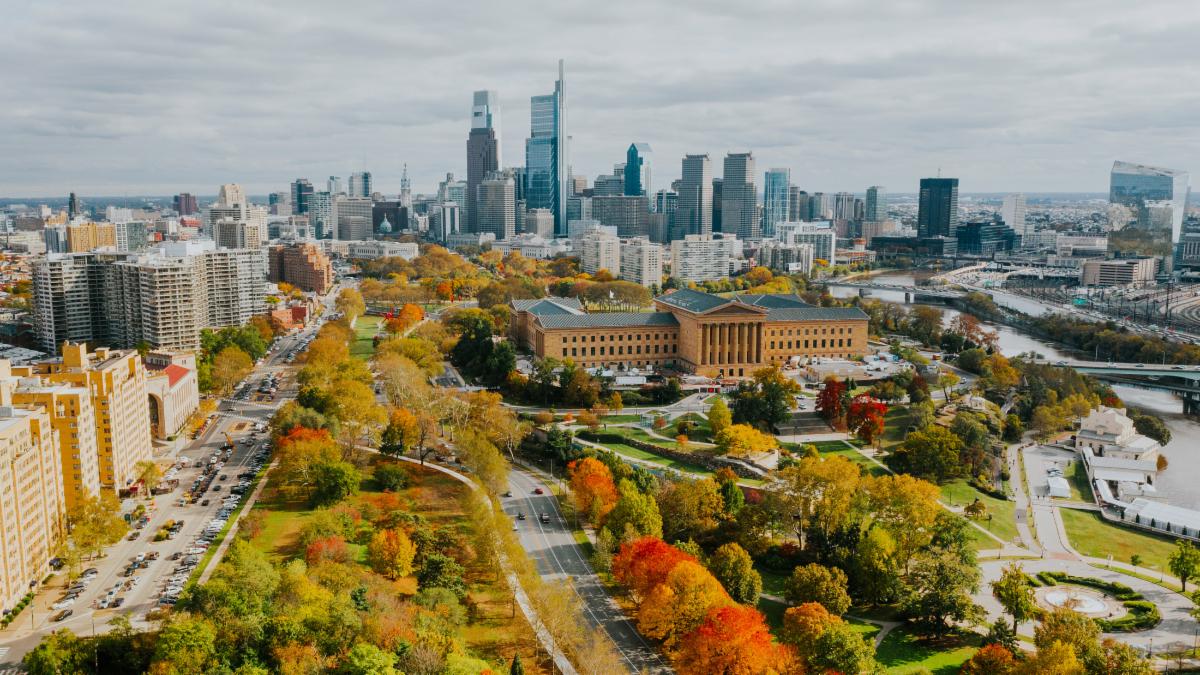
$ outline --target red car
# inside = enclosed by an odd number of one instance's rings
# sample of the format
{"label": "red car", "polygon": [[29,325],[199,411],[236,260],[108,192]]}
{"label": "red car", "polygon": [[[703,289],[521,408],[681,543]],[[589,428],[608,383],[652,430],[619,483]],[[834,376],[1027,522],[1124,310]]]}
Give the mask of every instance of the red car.
{"label": "red car", "polygon": [[535,488],[533,492],[533,494],[537,495],[541,495],[544,494],[542,489],[540,488]]}

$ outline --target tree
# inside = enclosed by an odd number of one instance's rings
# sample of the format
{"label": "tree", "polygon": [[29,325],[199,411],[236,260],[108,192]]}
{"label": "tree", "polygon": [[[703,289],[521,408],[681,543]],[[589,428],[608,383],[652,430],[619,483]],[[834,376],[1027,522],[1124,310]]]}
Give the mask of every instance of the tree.
{"label": "tree", "polygon": [[1142,657],[1136,648],[1112,638],[1105,638],[1100,644],[1097,650],[1084,658],[1084,666],[1089,674],[1100,675],[1150,675],[1155,671],[1149,660]]}
{"label": "tree", "polygon": [[778,445],[776,438],[769,434],[764,433],[749,425],[743,424],[734,424],[725,428],[714,437],[718,448],[722,453],[737,457],[746,457],[772,452]]}
{"label": "tree", "polygon": [[737,543],[727,543],[716,549],[708,561],[707,566],[733,599],[740,603],[751,605],[755,605],[762,590],[762,582],[760,574],[753,568],[753,561],[747,552]]}
{"label": "tree", "polygon": [[931,426],[924,429],[910,433],[905,440],[887,460],[894,470],[935,481],[939,483],[959,474],[961,470],[959,459],[963,449],[963,441],[942,426]]}
{"label": "tree", "polygon": [[848,391],[845,382],[831,376],[824,381],[824,386],[818,394],[816,401],[816,409],[826,421],[835,428],[843,428],[847,411],[846,402]]}
{"label": "tree", "polygon": [[884,527],[871,527],[862,537],[854,551],[852,563],[855,572],[856,588],[856,596],[872,604],[884,604],[892,602],[896,599],[902,586],[901,579],[902,566],[897,556],[897,548],[893,538]]}
{"label": "tree", "polygon": [[216,655],[216,634],[212,625],[202,618],[194,617],[171,621],[162,628],[156,641],[151,672],[194,673],[207,672],[214,663]]}
{"label": "tree", "polygon": [[806,532],[813,528],[826,535],[838,530],[850,520],[854,501],[859,492],[861,472],[858,466],[844,457],[836,455],[827,458],[815,457],[804,457],[794,464],[777,473],[776,488],[768,495],[776,504],[772,511],[786,518],[791,517],[801,549],[805,550],[807,543]]}
{"label": "tree", "polygon": [[329,461],[318,463],[313,466],[313,488],[312,499],[314,504],[318,506],[328,506],[339,502],[358,491],[361,476],[355,465],[342,461]]}
{"label": "tree", "polygon": [[67,512],[67,519],[69,535],[69,545],[82,554],[100,555],[104,548],[120,541],[128,530],[128,525],[121,516],[119,503],[115,494],[110,491],[103,491],[98,497],[84,496]]}
{"label": "tree", "polygon": [[751,675],[770,672],[784,672],[785,664],[790,658],[790,650],[772,643],[772,638],[762,613],[751,607],[733,605],[714,608],[707,613],[702,623],[681,639],[675,670],[684,675],[707,675],[711,673],[721,673],[727,675]]}
{"label": "tree", "polygon": [[237,346],[232,345],[224,348],[213,359],[211,374],[214,390],[222,395],[228,394],[233,388],[247,376],[253,367],[253,361],[248,354]]}
{"label": "tree", "polygon": [[346,655],[345,660],[338,672],[341,675],[393,675],[397,672],[394,667],[396,657],[368,643],[358,642]]}
{"label": "tree", "polygon": [[807,664],[816,652],[817,641],[830,627],[843,623],[841,618],[828,612],[822,604],[810,602],[788,608],[785,612],[779,636],[779,640],[794,647],[800,660]]}
{"label": "tree", "polygon": [[443,588],[455,594],[460,600],[466,596],[466,588],[463,576],[465,572],[464,568],[452,558],[440,553],[432,553],[425,556],[418,573],[418,584],[421,589],[438,588]]}
{"label": "tree", "polygon": [[1170,554],[1168,562],[1170,571],[1181,580],[1182,590],[1186,595],[1186,585],[1188,580],[1197,576],[1200,571],[1200,551],[1189,541],[1181,539],[1177,541],[1176,549]]}
{"label": "tree", "polygon": [[614,507],[609,513],[605,525],[623,537],[628,526],[636,535],[661,537],[663,524],[656,501],[652,496],[640,492],[632,481],[624,479],[619,482],[618,491],[619,497]]}
{"label": "tree", "polygon": [[677,640],[697,627],[711,609],[734,604],[717,579],[697,562],[685,560],[676,564],[667,575],[666,580],[651,589],[640,609],[638,619],[638,629],[645,635],[663,641],[669,648],[673,648]]}
{"label": "tree", "polygon": [[993,595],[1003,608],[1006,613],[1013,617],[1013,632],[1017,631],[1019,624],[1036,616],[1039,612],[1034,596],[1034,592],[1025,573],[1020,565],[1015,562],[1005,567],[1000,578],[992,583],[992,591]]}
{"label": "tree", "polygon": [[942,389],[944,396],[947,401],[951,401],[950,391],[956,387],[960,381],[959,376],[951,370],[946,370],[941,372],[938,379],[938,383]]}
{"label": "tree", "polygon": [[413,570],[413,562],[416,551],[415,547],[403,530],[384,529],[375,532],[367,548],[367,561],[372,569],[387,578],[394,580],[411,575]]}
{"label": "tree", "polygon": [[394,408],[391,412],[388,424],[380,436],[380,452],[386,455],[397,456],[404,454],[417,443],[420,437],[420,430],[417,417],[405,408]]}
{"label": "tree", "polygon": [[514,654],[509,670],[509,675],[526,675],[519,654]]}
{"label": "tree", "polygon": [[840,623],[829,626],[817,639],[814,654],[810,659],[810,663],[817,671],[845,673],[859,673],[869,670],[875,661],[875,647],[849,624]]}
{"label": "tree", "polygon": [[717,397],[708,412],[708,419],[709,427],[713,436],[715,437],[732,424],[732,417],[729,409],[722,397]]}
{"label": "tree", "polygon": [[23,657],[22,664],[29,675],[64,675],[70,673],[87,672],[91,663],[92,651],[87,644],[68,629],[62,629],[51,633],[41,640],[36,647]]}
{"label": "tree", "polygon": [[1086,671],[1069,644],[1057,641],[1040,648],[1037,653],[1020,664],[1016,671],[1017,675],[1083,675]]}
{"label": "tree", "polygon": [[733,403],[731,419],[735,423],[756,425],[768,430],[777,427],[788,419],[794,406],[794,396],[800,393],[800,387],[795,381],[787,377],[777,365],[756,370],[751,381],[740,383],[737,389],[731,396]]}
{"label": "tree", "polygon": [[955,623],[977,624],[985,617],[982,609],[972,600],[972,594],[977,590],[980,578],[980,571],[973,561],[965,562],[953,551],[942,550],[923,552],[917,555],[912,564],[908,579],[908,594],[902,601],[902,610],[919,625],[924,626],[939,634],[946,632]]}
{"label": "tree", "polygon": [[963,675],[1011,675],[1016,667],[1016,661],[1012,652],[1008,649],[998,644],[988,644],[975,653],[962,667],[958,674]]}
{"label": "tree", "polygon": [[1041,623],[1034,628],[1034,641],[1039,650],[1047,650],[1056,644],[1066,645],[1074,654],[1082,659],[1095,652],[1098,647],[1098,641],[1100,630],[1095,621],[1084,615],[1067,608],[1059,608],[1043,614]]}
{"label": "tree", "polygon": [[163,474],[162,470],[157,463],[152,460],[143,460],[136,464],[134,470],[138,480],[142,485],[145,496],[149,498],[153,489],[157,487],[162,478]]}
{"label": "tree", "polygon": [[796,605],[811,602],[819,603],[831,613],[839,616],[847,611],[852,603],[847,590],[847,577],[841,569],[834,567],[828,567],[815,563],[810,564],[794,568],[786,583],[784,595],[791,604]]}
{"label": "tree", "polygon": [[956,362],[957,366],[962,369],[974,374],[979,375],[983,373],[984,363],[986,358],[986,354],[983,350],[976,348],[972,348],[964,350],[958,354]]}
{"label": "tree", "polygon": [[590,519],[592,523],[598,527],[604,524],[605,519],[617,504],[618,494],[611,472],[605,464],[593,458],[587,457],[568,464],[571,488],[575,501],[577,511]]}
{"label": "tree", "polygon": [[882,402],[864,394],[856,397],[851,402],[846,417],[847,428],[868,445],[876,443],[884,428],[884,420],[888,410],[887,405]]}
{"label": "tree", "polygon": [[697,562],[694,557],[667,544],[657,537],[645,536],[623,544],[612,564],[612,570],[614,577],[628,588],[636,600],[643,598],[656,586],[664,582],[673,567],[683,561]]}
{"label": "tree", "polygon": [[377,437],[379,428],[389,422],[386,411],[376,402],[374,392],[371,386],[360,381],[339,379],[335,384],[331,399],[334,407],[333,414],[338,420],[344,443],[348,447],[360,444],[372,445]]}
{"label": "tree", "polygon": [[358,290],[351,288],[344,288],[339,293],[335,301],[335,307],[337,311],[343,315],[349,324],[353,324],[356,319],[366,311],[366,306],[362,296]]}

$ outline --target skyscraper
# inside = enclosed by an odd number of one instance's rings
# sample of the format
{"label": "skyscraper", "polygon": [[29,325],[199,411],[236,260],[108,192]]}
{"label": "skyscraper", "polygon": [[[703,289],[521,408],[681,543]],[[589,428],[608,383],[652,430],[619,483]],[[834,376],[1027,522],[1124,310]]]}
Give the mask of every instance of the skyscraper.
{"label": "skyscraper", "polygon": [[556,82],[554,94],[531,97],[531,132],[526,144],[526,195],[527,209],[546,208],[555,214],[555,236],[565,236],[567,232],[566,197],[569,193],[568,136],[566,132],[566,108],[564,74],[564,62],[559,60],[559,78]]}
{"label": "skyscraper", "polygon": [[178,194],[174,198],[174,210],[181,216],[192,215],[198,211],[197,198],[193,195],[187,192]]}
{"label": "skyscraper", "polygon": [[479,232],[476,208],[478,187],[488,174],[499,169],[500,165],[499,125],[500,119],[497,92],[488,90],[474,91],[471,118],[471,128],[467,142],[467,181],[466,204],[468,231]]}
{"label": "skyscraper", "polygon": [[494,171],[483,180],[478,187],[477,202],[478,232],[493,232],[497,241],[510,239],[515,235],[516,223],[515,186],[511,174],[503,171]]}
{"label": "skyscraper", "polygon": [[846,192],[839,192],[834,194],[833,216],[835,220],[841,220],[848,221],[854,219],[854,205],[855,199],[852,193]]}
{"label": "skyscraper", "polygon": [[790,208],[790,170],[786,168],[771,168],[764,175],[764,198],[762,228],[762,237],[770,237],[774,235],[776,223],[789,221]]}
{"label": "skyscraper", "polygon": [[360,197],[369,198],[373,191],[372,177],[369,171],[351,173],[349,181],[348,195],[352,197]]}
{"label": "skyscraper", "polygon": [[1157,227],[1161,217],[1169,207],[1169,232],[1162,232],[1160,237],[1155,237],[1157,243],[1169,242],[1176,243],[1180,240],[1183,219],[1189,188],[1189,176],[1187,172],[1120,161],[1115,161],[1112,168],[1110,187],[1110,202],[1125,205],[1138,215],[1138,228],[1166,230],[1166,227]]}
{"label": "skyscraper", "polygon": [[722,184],[722,203],[721,232],[726,233],[734,233],[741,240],[756,240],[761,238],[760,221],[757,210],[757,193],[754,181],[755,164],[752,152],[744,153],[728,153],[724,160]]}
{"label": "skyscraper", "polygon": [[72,192],[69,194],[68,207],[68,218],[72,219],[79,215],[80,215],[80,204],[76,193]]}
{"label": "skyscraper", "polygon": [[651,196],[651,170],[650,157],[652,150],[648,144],[635,142],[629,146],[624,170],[624,195],[629,196]]}
{"label": "skyscraper", "polygon": [[684,234],[711,234],[713,229],[712,217],[713,201],[711,160],[707,154],[701,155],[686,155],[682,161],[682,178],[678,192],[675,222],[678,230]]}
{"label": "skyscraper", "polygon": [[297,178],[291,185],[291,201],[293,213],[298,215],[308,213],[309,205],[309,198],[313,193],[313,187],[310,181],[304,178]]}
{"label": "skyscraper", "polygon": [[327,180],[327,191],[332,195],[342,194],[345,192],[342,179],[338,176],[330,176]]}
{"label": "skyscraper", "polygon": [[808,193],[797,186],[792,185],[789,187],[788,222],[798,222],[807,219],[809,214]]}
{"label": "skyscraper", "polygon": [[920,182],[918,213],[918,237],[954,237],[958,221],[958,178],[922,178]]}
{"label": "skyscraper", "polygon": [[1003,200],[1001,212],[1001,216],[1004,223],[1019,235],[1028,236],[1033,234],[1032,223],[1027,230],[1026,219],[1026,199],[1023,193],[1007,194]]}
{"label": "skyscraper", "polygon": [[866,193],[865,210],[865,215],[864,220],[868,222],[879,222],[887,219],[887,192],[884,186],[875,185],[868,188]]}

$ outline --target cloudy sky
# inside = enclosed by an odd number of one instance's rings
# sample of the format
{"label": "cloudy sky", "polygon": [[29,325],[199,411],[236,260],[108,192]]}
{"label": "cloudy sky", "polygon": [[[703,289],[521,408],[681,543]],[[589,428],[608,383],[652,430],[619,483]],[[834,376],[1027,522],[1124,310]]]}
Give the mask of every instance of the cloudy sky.
{"label": "cloudy sky", "polygon": [[574,173],[607,174],[632,140],[652,144],[656,188],[677,177],[683,153],[709,152],[717,168],[725,152],[753,150],[760,168],[790,166],[794,182],[809,190],[860,191],[872,183],[911,193],[922,175],[958,176],[964,191],[1107,191],[1107,170],[1116,158],[1200,172],[1200,8],[1194,0],[1004,0],[844,0],[436,1],[47,1],[3,0],[0,41],[0,196],[213,193],[220,182],[240,182],[255,194],[280,189],[298,175],[322,185],[326,176],[369,168],[379,189],[396,193],[405,162],[418,191],[431,191],[446,172],[463,175],[472,90],[490,88],[501,93],[504,164],[523,164],[531,95],[551,92],[558,58],[565,58]]}

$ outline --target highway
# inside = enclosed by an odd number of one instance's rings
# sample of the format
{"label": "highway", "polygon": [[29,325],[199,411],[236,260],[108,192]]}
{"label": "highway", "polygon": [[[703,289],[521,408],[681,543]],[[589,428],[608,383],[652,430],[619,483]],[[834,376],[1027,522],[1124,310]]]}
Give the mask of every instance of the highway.
{"label": "highway", "polygon": [[[630,673],[669,673],[673,672],[654,647],[638,633],[635,626],[610,597],[589,563],[583,550],[575,541],[570,525],[563,516],[549,487],[532,473],[515,468],[509,472],[509,486],[514,496],[503,499],[504,509],[517,525],[519,541],[535,563],[543,579],[552,583],[569,582],[581,600],[585,616],[591,626],[599,626],[605,630]],[[549,514],[549,523],[542,523],[538,517],[543,513]],[[518,511],[526,514],[526,520],[516,520]],[[534,494],[540,488],[543,494]]]}

